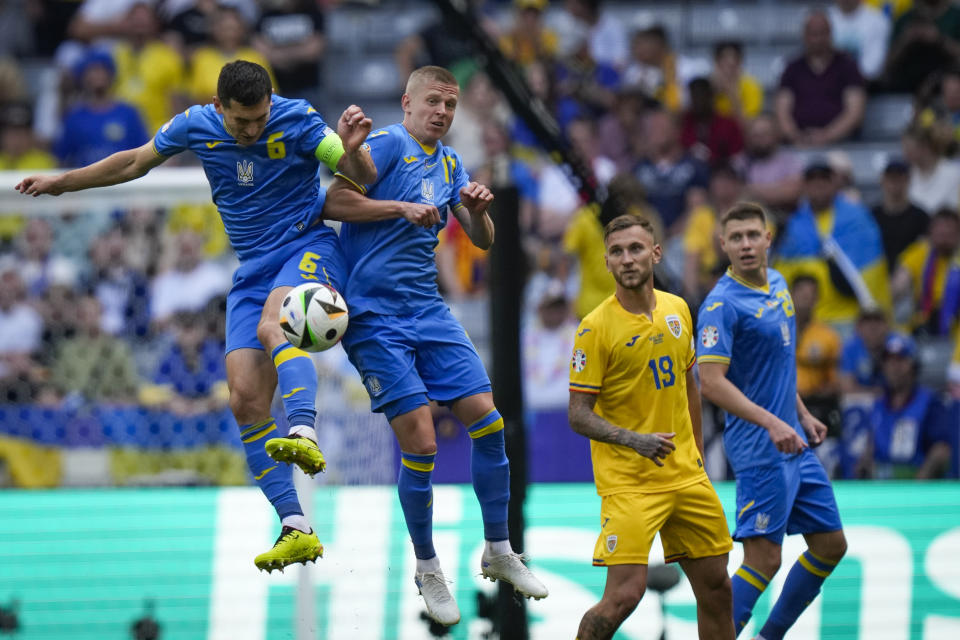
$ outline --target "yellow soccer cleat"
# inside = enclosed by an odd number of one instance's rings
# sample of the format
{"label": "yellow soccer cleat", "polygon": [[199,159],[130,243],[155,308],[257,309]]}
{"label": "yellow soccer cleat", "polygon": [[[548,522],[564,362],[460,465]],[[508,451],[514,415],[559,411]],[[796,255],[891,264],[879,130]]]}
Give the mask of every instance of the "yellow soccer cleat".
{"label": "yellow soccer cleat", "polygon": [[258,569],[271,572],[275,569],[283,570],[288,565],[298,563],[305,564],[309,561],[315,561],[323,555],[323,547],[314,532],[306,533],[292,527],[284,526],[272,549],[255,557],[255,564]]}
{"label": "yellow soccer cleat", "polygon": [[291,464],[296,464],[305,473],[312,476],[317,473],[325,471],[326,463],[322,453],[317,444],[308,438],[296,435],[282,438],[273,438],[267,441],[264,446],[268,455],[276,461]]}

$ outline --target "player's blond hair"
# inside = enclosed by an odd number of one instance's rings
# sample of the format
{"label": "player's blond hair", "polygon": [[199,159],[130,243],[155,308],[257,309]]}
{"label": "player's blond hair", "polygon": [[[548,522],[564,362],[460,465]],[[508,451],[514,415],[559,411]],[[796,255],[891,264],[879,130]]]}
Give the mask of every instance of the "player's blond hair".
{"label": "player's blond hair", "polygon": [[415,87],[431,82],[437,82],[443,84],[455,86],[459,86],[455,76],[448,70],[442,67],[430,65],[418,68],[411,73],[408,79],[405,89],[405,93],[410,94]]}

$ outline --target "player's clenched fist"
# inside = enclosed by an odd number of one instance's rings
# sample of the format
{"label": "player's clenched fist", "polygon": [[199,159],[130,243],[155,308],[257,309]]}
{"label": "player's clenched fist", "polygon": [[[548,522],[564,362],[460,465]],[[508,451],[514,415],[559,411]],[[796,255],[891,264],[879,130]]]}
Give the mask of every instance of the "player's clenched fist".
{"label": "player's clenched fist", "polygon": [[36,175],[25,178],[19,183],[14,188],[21,193],[36,197],[42,194],[47,194],[57,196],[63,193],[63,190],[57,186],[57,180],[58,176],[50,176]]}
{"label": "player's clenched fist", "polygon": [[411,223],[423,227],[430,227],[441,222],[439,211],[435,206],[417,203],[403,203],[402,213],[404,218]]}
{"label": "player's clenched fist", "polygon": [[360,107],[356,105],[350,105],[342,114],[337,125],[337,132],[342,141],[345,150],[348,152],[354,151],[360,147],[366,139],[372,128],[372,120],[366,116]]}
{"label": "player's clenched fist", "polygon": [[459,195],[461,203],[473,214],[477,214],[485,211],[494,198],[492,192],[485,186],[476,182],[471,182],[460,189]]}
{"label": "player's clenched fist", "polygon": [[792,454],[798,453],[807,447],[806,445],[794,429],[781,420],[777,420],[768,430],[769,436],[778,450],[783,453]]}

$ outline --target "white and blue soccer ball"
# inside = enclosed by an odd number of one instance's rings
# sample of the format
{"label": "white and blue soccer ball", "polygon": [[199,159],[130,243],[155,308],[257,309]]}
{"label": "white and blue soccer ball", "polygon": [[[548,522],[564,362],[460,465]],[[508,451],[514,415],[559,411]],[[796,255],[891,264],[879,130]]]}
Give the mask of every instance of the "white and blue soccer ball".
{"label": "white and blue soccer ball", "polygon": [[342,295],[335,289],[327,284],[317,283],[306,283],[293,288],[284,299],[279,314],[279,323],[288,341],[295,347],[311,352],[320,352],[335,346],[342,338],[348,326],[348,308]]}

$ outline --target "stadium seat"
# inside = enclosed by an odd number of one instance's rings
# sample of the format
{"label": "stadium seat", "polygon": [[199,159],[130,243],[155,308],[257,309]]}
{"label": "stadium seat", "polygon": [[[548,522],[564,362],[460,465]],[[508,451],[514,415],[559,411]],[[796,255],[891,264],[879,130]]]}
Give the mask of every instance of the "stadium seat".
{"label": "stadium seat", "polygon": [[757,43],[790,42],[797,43],[801,42],[803,18],[809,8],[802,5],[779,4],[758,5],[751,4],[705,5],[692,5],[689,10],[689,33],[688,40],[691,45],[708,44],[724,40],[739,40],[747,44]]}
{"label": "stadium seat", "polygon": [[619,5],[609,4],[606,10],[623,24],[629,37],[636,31],[656,25],[662,26],[667,32],[672,49],[682,49],[687,43],[687,35],[684,28],[685,14],[683,7],[648,4],[650,5],[623,4]]}
{"label": "stadium seat", "polygon": [[837,150],[842,151],[848,155],[853,166],[854,174],[854,180],[857,185],[875,185],[879,184],[882,171],[889,156],[900,153],[900,145],[895,142],[854,142],[834,145],[827,148],[809,149],[797,149],[804,163],[815,156],[823,155],[830,151]]}
{"label": "stadium seat", "polygon": [[[795,56],[799,54],[799,47],[791,44],[776,46],[760,46],[746,48],[744,52],[744,70],[757,79],[764,89],[775,89],[779,84],[781,75],[788,62]],[[768,109],[772,109],[772,103],[768,103]]]}
{"label": "stadium seat", "polygon": [[878,141],[897,140],[908,125],[913,115],[913,106],[911,97],[908,93],[901,95],[884,95],[872,97],[868,100],[862,131],[863,140],[872,141]]}
{"label": "stadium seat", "polygon": [[947,370],[950,363],[953,351],[953,344],[949,337],[922,337],[917,339],[917,343],[920,365],[919,383],[935,389],[941,389],[945,387]]}
{"label": "stadium seat", "polygon": [[325,89],[328,94],[347,99],[354,102],[374,98],[391,98],[400,95],[401,85],[395,62],[391,54],[383,53],[366,55],[362,57],[343,57],[325,60]]}
{"label": "stadium seat", "polygon": [[418,31],[438,15],[433,5],[416,3],[397,13],[376,10],[372,11],[360,8],[339,8],[328,12],[325,33],[330,51],[352,53],[357,55],[375,52],[391,52],[407,36]]}

